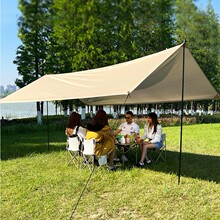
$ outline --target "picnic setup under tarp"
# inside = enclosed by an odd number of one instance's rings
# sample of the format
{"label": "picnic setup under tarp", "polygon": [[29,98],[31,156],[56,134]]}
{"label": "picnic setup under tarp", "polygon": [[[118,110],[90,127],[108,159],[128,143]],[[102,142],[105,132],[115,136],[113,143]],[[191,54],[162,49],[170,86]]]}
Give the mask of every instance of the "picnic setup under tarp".
{"label": "picnic setup under tarp", "polygon": [[[69,73],[55,74],[48,74],[38,79],[26,86],[18,90],[12,94],[0,100],[0,103],[15,103],[22,102],[45,101],[79,99],[87,105],[110,105],[133,104],[137,104],[175,102],[182,102],[181,117],[183,114],[183,102],[187,101],[219,99],[219,95],[207,78],[195,60],[184,42],[177,46],[146,56],[137,59],[122,63],[100,68]],[[181,122],[180,147],[180,161],[181,163],[182,141],[182,120]]]}

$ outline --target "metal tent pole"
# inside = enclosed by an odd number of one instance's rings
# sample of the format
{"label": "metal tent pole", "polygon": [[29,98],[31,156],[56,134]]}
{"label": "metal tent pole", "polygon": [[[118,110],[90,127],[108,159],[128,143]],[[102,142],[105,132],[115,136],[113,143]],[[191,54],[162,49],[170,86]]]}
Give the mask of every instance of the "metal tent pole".
{"label": "metal tent pole", "polygon": [[49,126],[48,113],[48,100],[47,102],[47,138],[48,144],[47,149],[49,152]]}
{"label": "metal tent pole", "polygon": [[183,117],[184,101],[184,85],[185,69],[185,49],[186,41],[184,41],[183,46],[183,57],[182,74],[182,90],[181,107],[181,112],[180,129],[180,146],[179,159],[179,163],[178,180],[178,184],[180,184],[181,171],[181,167],[182,151],[182,142],[183,126]]}

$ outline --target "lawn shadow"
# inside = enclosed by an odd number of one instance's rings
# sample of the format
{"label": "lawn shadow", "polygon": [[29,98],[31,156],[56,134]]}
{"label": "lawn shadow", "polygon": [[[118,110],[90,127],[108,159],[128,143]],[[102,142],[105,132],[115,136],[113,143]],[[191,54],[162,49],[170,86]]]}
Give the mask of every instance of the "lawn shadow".
{"label": "lawn shadow", "polygon": [[[190,153],[182,152],[181,169],[181,176],[201,179],[218,183],[220,183],[220,157],[212,155],[205,155]],[[44,141],[37,143],[32,141],[32,143],[28,142],[22,142],[22,141],[12,144],[7,145],[5,142],[1,147],[1,160],[6,160],[19,158],[24,157],[35,154],[49,153],[57,151],[65,151],[66,147],[65,143],[62,137],[62,140],[55,140],[55,142],[50,142],[48,148],[48,143]],[[166,161],[159,160],[156,164],[152,163],[151,165],[145,165],[145,169],[150,169],[155,171],[178,175],[179,165],[179,152],[173,151],[167,151],[167,156]],[[135,163],[134,155],[129,155],[129,163],[125,162],[125,167],[121,170],[128,170],[133,168]],[[140,155],[137,156],[140,158]]]}
{"label": "lawn shadow", "polygon": [[60,144],[56,142],[56,144],[52,143],[49,143],[49,147],[47,142],[44,142],[40,143],[15,143],[12,148],[12,146],[5,147],[7,146],[2,146],[1,151],[1,160],[6,160],[13,159],[30,156],[30,155],[37,154],[49,153],[57,151],[62,151],[66,150],[66,148],[65,144],[61,143]]}
{"label": "lawn shadow", "polygon": [[[190,153],[183,152],[182,154],[181,165],[181,176],[201,179],[218,183],[220,183],[220,158],[219,156],[209,155],[205,155]],[[150,165],[145,165],[145,169],[149,169],[161,172],[168,173],[173,173],[177,175],[178,175],[179,171],[179,156],[180,156],[179,152],[171,151],[167,151],[167,156],[166,161],[160,160],[155,164],[153,163]]]}

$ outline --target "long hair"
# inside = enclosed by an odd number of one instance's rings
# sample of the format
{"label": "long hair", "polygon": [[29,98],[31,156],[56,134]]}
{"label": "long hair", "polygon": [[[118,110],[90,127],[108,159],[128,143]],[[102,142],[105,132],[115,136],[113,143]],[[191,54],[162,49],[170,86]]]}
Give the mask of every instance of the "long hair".
{"label": "long hair", "polygon": [[69,128],[73,129],[77,126],[82,126],[81,120],[81,116],[77,113],[76,112],[72,112],[70,116],[69,117],[67,124],[67,128]]}
{"label": "long hair", "polygon": [[156,133],[157,131],[157,125],[159,124],[157,114],[153,112],[152,112],[148,114],[148,117],[152,119],[152,123],[154,127],[154,129],[153,133]]}
{"label": "long hair", "polygon": [[94,118],[94,125],[97,126],[101,126],[105,127],[103,126],[108,125],[108,117],[105,111],[103,110],[98,110]]}

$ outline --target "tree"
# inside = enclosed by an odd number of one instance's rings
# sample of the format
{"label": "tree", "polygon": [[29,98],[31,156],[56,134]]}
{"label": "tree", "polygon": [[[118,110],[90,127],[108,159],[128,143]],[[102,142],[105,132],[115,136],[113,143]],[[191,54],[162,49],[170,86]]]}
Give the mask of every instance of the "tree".
{"label": "tree", "polygon": [[218,20],[218,16],[216,15],[210,2],[209,3],[205,12],[200,10],[196,19],[198,26],[197,34],[198,42],[198,47],[196,51],[195,57],[200,65],[202,69],[205,73],[207,77],[216,89],[216,90],[220,92],[220,25]]}
{"label": "tree", "polygon": [[[187,46],[203,71],[209,80],[213,85],[217,91],[220,91],[220,54],[220,27],[219,23],[218,18],[213,9],[210,1],[206,11],[202,11],[197,8],[192,0],[184,0],[186,1],[176,0],[176,26],[175,37],[177,42],[187,41]],[[210,101],[202,102],[206,110],[208,110],[208,106],[213,102]]]}
{"label": "tree", "polygon": [[[19,31],[19,35],[18,35],[22,42],[22,45],[19,46],[16,54],[17,54],[16,58],[14,62],[18,67],[17,67],[19,75],[23,78],[20,79],[16,79],[16,85],[20,88],[28,84],[37,79],[45,74],[46,63],[45,62],[47,55],[48,42],[50,37],[50,26],[47,24],[50,19],[50,10],[51,0],[19,0],[19,8],[22,14],[18,21]],[[38,123],[41,123],[41,106],[39,102],[37,102],[37,107]]]}
{"label": "tree", "polygon": [[[55,73],[64,73],[78,71],[97,67],[97,57],[100,57],[100,51],[98,47],[94,46],[94,31],[96,20],[96,18],[92,16],[96,14],[96,9],[95,4],[93,0],[89,1],[84,1],[78,0],[74,1],[68,0],[55,0],[52,8],[53,16],[53,31],[51,37],[52,43],[50,49],[53,55],[50,59],[51,63],[52,70],[54,65],[56,62],[56,71],[52,71]],[[61,102],[61,106],[65,103],[64,109],[67,110],[67,107],[78,106],[79,100],[69,101]]]}
{"label": "tree", "polygon": [[135,18],[137,37],[136,37],[138,42],[137,47],[140,51],[139,52],[139,56],[143,56],[157,52],[173,46],[173,18],[172,19],[173,13],[173,0],[160,0],[152,1],[146,0],[137,1],[137,6]]}

